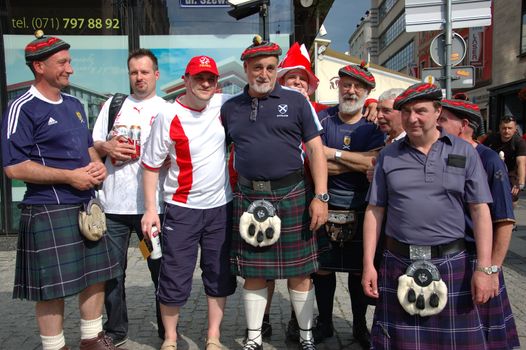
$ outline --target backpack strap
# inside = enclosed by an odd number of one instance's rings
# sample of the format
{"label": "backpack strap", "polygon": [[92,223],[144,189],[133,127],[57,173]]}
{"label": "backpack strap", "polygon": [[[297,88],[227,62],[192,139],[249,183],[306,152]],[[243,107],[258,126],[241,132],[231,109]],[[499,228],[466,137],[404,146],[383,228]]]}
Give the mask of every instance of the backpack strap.
{"label": "backpack strap", "polygon": [[122,106],[128,95],[120,93],[115,93],[112,98],[112,100],[109,107],[108,122],[108,128],[107,132],[110,133],[110,132],[113,127],[115,120],[116,116],[122,107]]}

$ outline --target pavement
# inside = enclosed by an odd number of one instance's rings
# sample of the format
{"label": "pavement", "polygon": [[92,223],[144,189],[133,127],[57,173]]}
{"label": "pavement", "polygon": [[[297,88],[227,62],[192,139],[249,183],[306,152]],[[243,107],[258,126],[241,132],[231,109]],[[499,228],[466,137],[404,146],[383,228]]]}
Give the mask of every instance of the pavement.
{"label": "pavement", "polygon": [[[3,310],[0,319],[0,349],[13,350],[42,349],[34,313],[34,303],[11,299],[14,277],[16,237],[0,237],[0,310]],[[131,350],[141,350],[160,349],[161,341],[157,336],[153,287],[146,264],[139,251],[136,241],[132,241],[128,254],[128,263],[126,284],[129,322],[129,341],[121,347]],[[514,233],[504,268],[505,279],[522,347],[526,349],[526,199],[521,198],[515,211],[517,218],[517,229]],[[195,269],[193,288],[188,302],[182,309],[180,318],[178,350],[204,349],[207,323],[206,300],[200,277],[200,270]],[[361,349],[352,337],[351,310],[345,274],[338,273],[334,310],[335,335],[318,345],[318,350]],[[297,349],[297,343],[286,342],[285,331],[290,315],[289,298],[285,280],[277,281],[271,310],[270,319],[273,329],[271,340],[264,342],[264,350],[274,350]],[[236,293],[228,299],[223,322],[221,340],[226,349],[241,349],[245,327],[245,318],[243,304],[241,299],[242,279],[238,279],[238,288]],[[77,349],[80,337],[78,303],[76,296],[66,299],[64,330],[67,344],[73,349]],[[367,318],[369,327],[372,321],[373,307],[369,307]]]}

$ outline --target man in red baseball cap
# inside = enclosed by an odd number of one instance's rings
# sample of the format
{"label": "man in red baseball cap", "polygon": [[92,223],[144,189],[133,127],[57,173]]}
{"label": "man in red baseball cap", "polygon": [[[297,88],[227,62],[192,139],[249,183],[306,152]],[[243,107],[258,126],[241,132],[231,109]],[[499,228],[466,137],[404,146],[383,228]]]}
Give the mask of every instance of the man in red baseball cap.
{"label": "man in red baseball cap", "polygon": [[155,190],[159,179],[159,171],[163,166],[166,158],[170,157],[170,167],[164,185],[164,200],[166,206],[161,233],[163,255],[157,293],[165,330],[165,339],[161,350],[176,350],[178,336],[176,331],[180,310],[190,295],[193,275],[200,245],[202,277],[208,303],[208,327],[206,350],[221,350],[220,328],[227,296],[232,295],[236,288],[236,279],[230,272],[229,254],[231,237],[232,197],[226,166],[225,134],[220,118],[220,107],[230,95],[216,94],[219,74],[214,60],[207,56],[196,56],[189,61],[183,79],[187,92],[157,115],[150,133],[158,137],[150,137],[145,146],[142,162],[144,169],[145,212],[142,221],[142,230],[145,235],[150,235],[152,226],[161,227],[156,208]]}

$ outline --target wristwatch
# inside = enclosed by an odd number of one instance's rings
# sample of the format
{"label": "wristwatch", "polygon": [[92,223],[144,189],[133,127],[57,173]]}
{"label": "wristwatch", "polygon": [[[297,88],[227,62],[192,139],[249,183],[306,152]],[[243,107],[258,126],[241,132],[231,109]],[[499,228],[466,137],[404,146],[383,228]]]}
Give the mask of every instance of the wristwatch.
{"label": "wristwatch", "polygon": [[336,161],[340,161],[342,157],[342,152],[340,150],[336,150],[334,156],[334,160]]}
{"label": "wristwatch", "polygon": [[315,194],[314,198],[315,198],[325,203],[328,203],[330,198],[329,194],[327,193],[323,193],[321,194]]}
{"label": "wristwatch", "polygon": [[479,266],[476,267],[476,271],[484,272],[485,274],[489,275],[497,273],[502,269],[499,266],[495,265],[485,267]]}

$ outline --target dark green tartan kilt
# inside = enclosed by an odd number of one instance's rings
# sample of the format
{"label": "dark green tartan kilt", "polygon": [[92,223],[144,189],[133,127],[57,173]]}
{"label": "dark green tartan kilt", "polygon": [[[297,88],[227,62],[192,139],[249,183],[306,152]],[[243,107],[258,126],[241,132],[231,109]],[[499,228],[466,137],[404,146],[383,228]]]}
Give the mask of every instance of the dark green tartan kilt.
{"label": "dark green tartan kilt", "polygon": [[[302,181],[296,185],[265,193],[238,184],[234,196],[234,202],[233,237],[230,257],[232,274],[247,278],[282,279],[309,275],[318,270],[318,254],[317,233],[309,230],[310,221],[309,204],[313,197],[313,192],[311,186]],[[273,203],[277,210],[277,214],[281,220],[281,234],[279,240],[271,246],[263,247],[255,247],[245,242],[239,234],[239,225],[240,217],[252,202],[260,199],[264,199]]]}
{"label": "dark green tartan kilt", "polygon": [[50,300],[75,295],[91,285],[114,278],[122,274],[122,270],[117,260],[113,258],[106,234],[101,240],[94,242],[85,239],[79,231],[78,220],[79,205],[27,205],[22,207],[18,240],[13,298],[26,299],[36,301]]}

